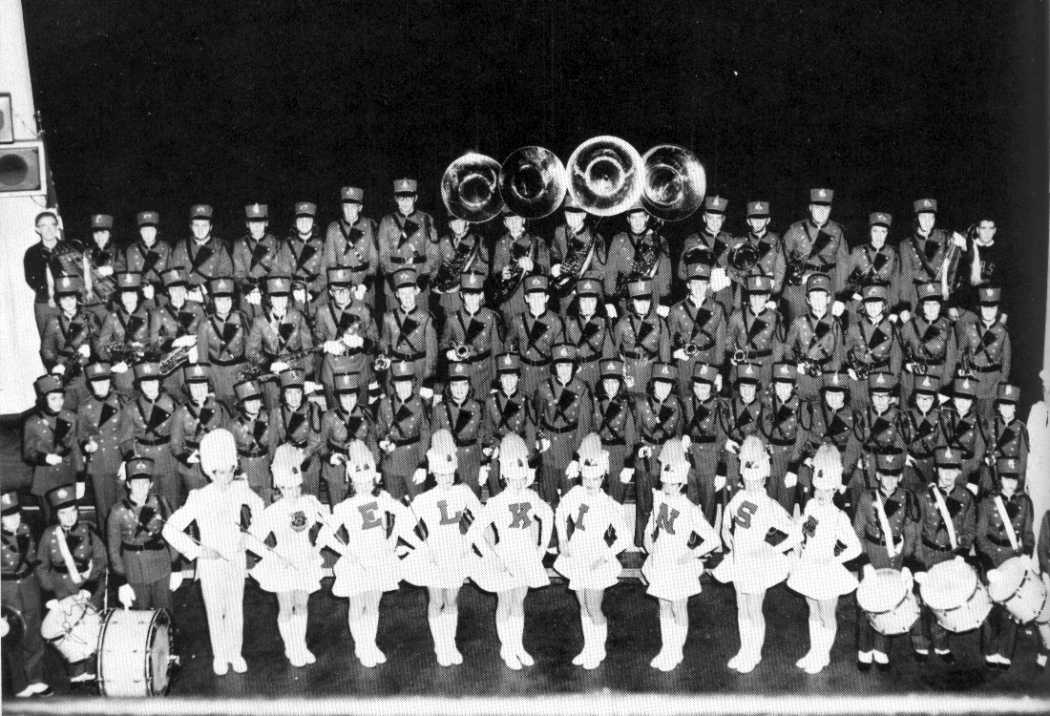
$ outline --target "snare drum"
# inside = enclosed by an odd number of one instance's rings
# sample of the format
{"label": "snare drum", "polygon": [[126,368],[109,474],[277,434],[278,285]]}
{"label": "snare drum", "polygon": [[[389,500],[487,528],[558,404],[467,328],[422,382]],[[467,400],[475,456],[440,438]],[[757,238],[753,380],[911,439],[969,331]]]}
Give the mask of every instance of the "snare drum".
{"label": "snare drum", "polygon": [[918,602],[911,588],[910,572],[908,578],[900,571],[892,569],[878,569],[868,575],[860,584],[857,590],[857,601],[874,630],[886,636],[891,636],[907,633],[918,619],[920,612]]}
{"label": "snare drum", "polygon": [[41,624],[41,634],[44,639],[51,642],[67,661],[72,664],[88,658],[95,654],[102,620],[98,610],[87,600],[75,594],[57,601],[44,618]]}
{"label": "snare drum", "polygon": [[920,582],[920,595],[933,612],[939,625],[950,632],[957,633],[969,631],[978,627],[983,623],[992,607],[992,603],[986,588],[981,582],[973,567],[960,558],[939,563],[931,568]]}
{"label": "snare drum", "polygon": [[164,610],[129,610],[120,608],[109,612],[102,627],[98,642],[97,676],[100,694],[104,696],[120,696],[135,697],[163,695],[169,686],[168,674],[170,647],[168,613]]}
{"label": "snare drum", "polygon": [[1005,561],[997,568],[988,572],[989,583],[988,588],[992,600],[1004,607],[1017,622],[1024,624],[1034,621],[1040,624],[1050,623],[1050,601],[1045,585],[1038,575],[1032,571],[1026,558],[1014,557]]}

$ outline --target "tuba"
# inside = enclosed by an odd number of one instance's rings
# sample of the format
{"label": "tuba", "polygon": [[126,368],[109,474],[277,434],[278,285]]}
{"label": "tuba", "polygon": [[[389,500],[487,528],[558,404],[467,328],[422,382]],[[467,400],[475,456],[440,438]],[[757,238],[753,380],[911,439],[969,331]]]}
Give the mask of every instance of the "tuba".
{"label": "tuba", "polygon": [[706,176],[704,168],[695,154],[686,148],[671,144],[662,144],[649,149],[643,157],[644,174],[641,200],[647,212],[662,221],[673,222],[684,220],[693,214],[702,204],[706,188]]}
{"label": "tuba", "polygon": [[584,210],[596,216],[605,217],[619,214],[641,199],[644,188],[645,167],[641,156],[634,147],[624,140],[613,136],[603,135],[586,140],[574,150],[566,166],[568,181],[567,191]]}
{"label": "tuba", "polygon": [[550,215],[561,205],[567,190],[567,179],[564,165],[554,153],[540,146],[526,146],[513,151],[504,161],[499,171],[499,191],[505,205],[513,212],[527,219],[539,219]]}
{"label": "tuba", "polygon": [[452,162],[444,172],[441,182],[442,199],[450,214],[471,223],[482,223],[498,215],[504,206],[499,190],[500,165],[494,158],[475,152],[468,152]]}

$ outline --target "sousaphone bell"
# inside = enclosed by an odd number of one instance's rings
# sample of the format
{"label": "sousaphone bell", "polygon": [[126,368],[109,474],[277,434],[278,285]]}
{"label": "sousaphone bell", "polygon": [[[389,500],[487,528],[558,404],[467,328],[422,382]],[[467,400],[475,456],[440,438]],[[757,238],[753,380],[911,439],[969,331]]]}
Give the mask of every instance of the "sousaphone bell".
{"label": "sousaphone bell", "polygon": [[566,166],[568,177],[568,192],[587,213],[603,217],[620,214],[641,199],[644,186],[644,164],[641,156],[635,148],[623,139],[608,135],[603,135],[586,140],[574,150]]}
{"label": "sousaphone bell", "polygon": [[504,203],[514,213],[528,219],[541,219],[553,213],[561,204],[566,193],[567,182],[565,168],[560,159],[551,150],[538,146],[525,146],[514,151],[503,162],[499,175],[499,190]]}
{"label": "sousaphone bell", "polygon": [[471,223],[482,223],[498,215],[504,205],[499,190],[500,165],[494,158],[475,152],[468,152],[452,162],[444,172],[441,182],[442,199],[450,214]]}
{"label": "sousaphone bell", "polygon": [[684,220],[694,213],[702,204],[706,188],[706,174],[700,161],[690,150],[675,144],[661,144],[649,149],[643,157],[644,169],[643,189],[641,198],[643,205],[649,214],[664,221],[673,222]]}

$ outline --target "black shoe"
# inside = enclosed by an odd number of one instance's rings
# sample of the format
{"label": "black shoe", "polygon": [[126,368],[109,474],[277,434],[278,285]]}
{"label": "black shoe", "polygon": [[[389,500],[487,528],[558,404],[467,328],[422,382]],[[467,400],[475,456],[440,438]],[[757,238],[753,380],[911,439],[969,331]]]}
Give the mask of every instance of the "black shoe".
{"label": "black shoe", "polygon": [[859,672],[865,673],[871,670],[872,662],[863,662],[857,659],[856,665]]}
{"label": "black shoe", "polygon": [[889,671],[891,667],[890,662],[884,663],[880,663],[876,662],[876,666],[878,667],[879,671],[884,673]]}
{"label": "black shoe", "polygon": [[914,659],[918,663],[923,664],[927,662],[929,658],[929,654],[927,653],[925,654],[917,652],[913,652]]}
{"label": "black shoe", "polygon": [[943,662],[949,664],[954,664],[956,660],[954,656],[953,652],[949,651],[938,655]]}
{"label": "black shoe", "polygon": [[50,697],[54,695],[54,693],[50,686],[44,691],[40,692],[33,695],[34,698],[43,698]]}
{"label": "black shoe", "polygon": [[1000,662],[996,664],[996,668],[1001,671],[1006,671],[1010,669],[1012,663],[1006,663]]}

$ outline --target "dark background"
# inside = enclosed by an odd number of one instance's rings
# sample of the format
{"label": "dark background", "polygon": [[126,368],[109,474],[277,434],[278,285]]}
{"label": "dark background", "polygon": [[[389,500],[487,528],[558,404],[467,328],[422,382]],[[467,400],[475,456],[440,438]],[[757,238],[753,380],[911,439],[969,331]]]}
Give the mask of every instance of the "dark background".
{"label": "dark background", "polygon": [[[390,179],[407,174],[421,178],[421,206],[444,218],[437,185],[445,165],[469,148],[501,158],[519,145],[539,143],[566,158],[583,139],[604,132],[624,137],[642,151],[656,143],[677,142],[695,149],[707,168],[710,186],[731,198],[728,231],[741,232],[743,203],[750,198],[770,198],[777,231],[803,215],[810,185],[836,188],[834,214],[854,244],[864,239],[867,212],[881,208],[895,213],[897,239],[909,229],[911,200],[934,195],[942,204],[941,225],[962,229],[987,212],[1000,223],[999,239],[1015,246],[1006,301],[1016,350],[1015,373],[1030,400],[1037,388],[1046,289],[1047,149],[1046,4],[1039,2],[913,3],[487,2],[171,2],[53,0],[25,4],[34,90],[43,121],[60,201],[70,234],[83,237],[88,213],[104,210],[118,215],[117,238],[131,235],[135,210],[158,208],[168,237],[185,234],[187,205],[203,200],[216,205],[219,235],[239,233],[244,202],[269,201],[275,231],[285,230],[292,201],[318,200],[326,221],[338,210],[337,187],[351,182],[366,186],[366,213],[376,217],[391,210]],[[672,232],[695,228],[697,217]]]}

